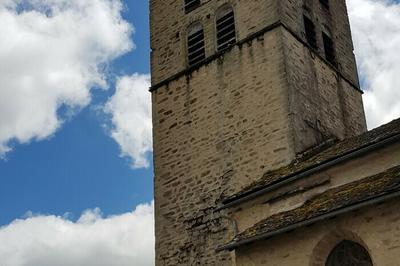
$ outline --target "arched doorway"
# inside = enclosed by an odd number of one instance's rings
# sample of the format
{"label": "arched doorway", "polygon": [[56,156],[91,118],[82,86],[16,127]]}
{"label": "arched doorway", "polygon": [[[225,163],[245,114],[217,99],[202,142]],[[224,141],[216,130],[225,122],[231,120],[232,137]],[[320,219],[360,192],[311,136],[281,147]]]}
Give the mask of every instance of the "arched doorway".
{"label": "arched doorway", "polygon": [[368,252],[364,247],[357,243],[349,240],[345,240],[340,242],[333,248],[328,257],[325,266],[373,266],[371,258]]}

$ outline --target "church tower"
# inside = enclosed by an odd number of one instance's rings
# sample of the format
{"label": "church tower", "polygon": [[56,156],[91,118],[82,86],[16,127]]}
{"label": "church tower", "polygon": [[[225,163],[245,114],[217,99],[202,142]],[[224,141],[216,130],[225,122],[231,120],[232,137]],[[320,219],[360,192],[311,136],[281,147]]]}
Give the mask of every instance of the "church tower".
{"label": "church tower", "polygon": [[225,215],[217,210],[222,199],[248,185],[268,171],[287,165],[303,153],[330,140],[347,138],[365,132],[366,125],[345,0],[150,0],[151,18],[151,37],[152,97],[154,148],[156,242],[156,265],[232,265],[235,261],[230,252],[215,252],[215,248],[231,237],[233,229]]}

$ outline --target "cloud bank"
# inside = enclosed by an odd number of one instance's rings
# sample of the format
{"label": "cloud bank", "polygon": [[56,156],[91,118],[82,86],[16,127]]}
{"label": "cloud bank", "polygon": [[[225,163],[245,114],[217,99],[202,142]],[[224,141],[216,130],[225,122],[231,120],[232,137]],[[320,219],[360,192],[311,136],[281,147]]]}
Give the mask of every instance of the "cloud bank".
{"label": "cloud bank", "polygon": [[[0,34],[2,38],[0,42],[0,158],[12,149],[12,142],[27,143],[33,140],[46,139],[59,129],[64,120],[59,111],[67,109],[70,114],[88,105],[91,99],[91,89],[96,88],[107,88],[105,67],[110,61],[132,49],[133,45],[130,37],[133,30],[131,25],[120,16],[124,6],[120,0],[96,0],[90,1],[68,0],[4,0],[0,2]],[[400,116],[400,91],[397,87],[400,81],[400,54],[396,52],[400,44],[400,6],[396,1],[380,0],[349,0],[348,4],[357,59],[365,93],[364,98],[367,119],[370,129]],[[119,78],[116,95],[106,104],[105,111],[112,116],[112,128],[111,135],[120,146],[122,156],[132,158],[132,167],[147,167],[149,163],[146,154],[151,151],[150,97],[147,93],[148,82],[146,76],[136,75]]]}
{"label": "cloud bank", "polygon": [[106,104],[104,109],[107,114],[111,115],[112,128],[111,133],[112,138],[119,144],[121,151],[121,156],[131,158],[132,162],[132,167],[136,168],[147,167],[149,166],[148,154],[152,151],[152,133],[151,110],[151,96],[148,90],[150,86],[150,75],[145,75],[133,74],[135,75],[121,77],[117,80],[116,91]]}
{"label": "cloud bank", "polygon": [[63,217],[55,216],[40,216],[32,217],[22,220],[16,220],[9,225],[0,229],[0,265],[5,266],[72,266],[108,266],[112,265],[119,266],[147,266],[154,265],[154,231],[153,204],[144,204],[138,206],[134,211],[121,215],[103,218],[99,209],[89,210],[83,213],[78,222],[73,222]]}
{"label": "cloud bank", "polygon": [[363,81],[365,93],[364,98],[364,104],[369,128],[373,128],[396,118],[400,117],[400,55],[399,51],[400,43],[400,6],[399,2],[386,0],[350,0],[347,1],[355,48],[361,80]]}
{"label": "cloud bank", "polygon": [[133,30],[131,25],[121,17],[123,6],[120,0],[93,0],[89,1],[73,0],[2,0],[0,6],[0,157],[4,155],[13,148],[10,142],[27,143],[33,140],[41,140],[50,136],[59,128],[63,121],[59,114],[60,108],[63,107],[70,112],[84,107],[90,103],[91,97],[90,92],[93,87],[106,88],[105,66],[112,60],[133,48],[133,44],[130,37]]}

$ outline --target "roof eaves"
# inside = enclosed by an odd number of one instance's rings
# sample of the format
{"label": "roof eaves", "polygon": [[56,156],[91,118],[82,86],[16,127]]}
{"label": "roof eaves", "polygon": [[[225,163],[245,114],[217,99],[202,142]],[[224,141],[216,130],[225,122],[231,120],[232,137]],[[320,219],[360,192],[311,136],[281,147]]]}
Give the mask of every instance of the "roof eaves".
{"label": "roof eaves", "polygon": [[248,191],[242,194],[225,199],[222,206],[215,211],[218,211],[231,207],[241,203],[252,199],[281,187],[285,185],[307,176],[314,174],[338,164],[362,155],[374,150],[378,149],[384,146],[391,144],[400,140],[400,134],[398,133],[380,140],[377,142],[373,142],[358,148],[336,157],[331,158],[327,160],[296,172],[283,177],[277,182]]}
{"label": "roof eaves", "polygon": [[397,197],[400,197],[400,191],[399,191],[388,194],[374,198],[349,206],[336,210],[314,218],[293,224],[289,226],[272,231],[239,240],[234,240],[227,244],[219,247],[215,251],[219,252],[227,250],[230,251],[236,249],[241,246],[251,243],[255,241],[270,238],[280,234],[313,224],[320,221],[335,217],[336,216],[368,206],[384,202]]}

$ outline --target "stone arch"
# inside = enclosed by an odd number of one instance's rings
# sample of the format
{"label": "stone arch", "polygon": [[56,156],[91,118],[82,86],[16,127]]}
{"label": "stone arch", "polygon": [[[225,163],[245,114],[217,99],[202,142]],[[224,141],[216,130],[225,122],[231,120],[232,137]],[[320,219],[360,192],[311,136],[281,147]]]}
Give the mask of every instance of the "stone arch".
{"label": "stone arch", "polygon": [[329,255],[326,261],[325,266],[350,266],[354,265],[361,266],[373,266],[371,257],[368,251],[361,245],[355,242],[347,240],[343,240],[335,246]]}
{"label": "stone arch", "polygon": [[232,4],[230,2],[226,2],[224,3],[218,7],[215,13],[216,20],[224,16],[228,13],[230,12],[234,12],[234,10]]}
{"label": "stone arch", "polygon": [[194,33],[200,30],[203,30],[203,25],[201,21],[197,20],[196,20],[192,22],[191,22],[187,28],[187,34],[189,35]]}
{"label": "stone arch", "polygon": [[338,245],[345,241],[351,242],[362,247],[367,253],[371,259],[371,265],[374,265],[372,256],[371,258],[371,253],[367,246],[364,242],[356,233],[349,231],[340,229],[340,230],[333,231],[325,235],[317,244],[314,248],[311,255],[310,266],[326,266],[327,259]]}

